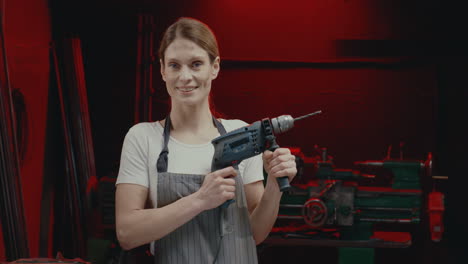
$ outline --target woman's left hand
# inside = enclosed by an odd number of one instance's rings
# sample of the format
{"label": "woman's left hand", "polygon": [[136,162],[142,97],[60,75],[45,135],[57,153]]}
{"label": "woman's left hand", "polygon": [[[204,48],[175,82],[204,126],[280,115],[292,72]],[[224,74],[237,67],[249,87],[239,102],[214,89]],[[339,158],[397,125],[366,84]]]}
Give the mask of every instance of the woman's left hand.
{"label": "woman's left hand", "polygon": [[287,148],[279,148],[272,152],[268,150],[264,152],[262,156],[265,170],[268,174],[269,179],[271,177],[275,178],[287,176],[291,182],[296,175],[297,171],[295,159],[295,156],[291,154],[290,150]]}

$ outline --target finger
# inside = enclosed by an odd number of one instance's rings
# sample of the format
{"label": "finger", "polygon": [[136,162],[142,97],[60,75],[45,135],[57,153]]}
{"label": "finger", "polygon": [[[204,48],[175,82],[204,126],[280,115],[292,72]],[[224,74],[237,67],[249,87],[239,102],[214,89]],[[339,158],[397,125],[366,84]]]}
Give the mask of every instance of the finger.
{"label": "finger", "polygon": [[284,170],[290,168],[296,168],[296,165],[294,161],[289,161],[287,162],[283,162],[271,168],[270,173],[276,173],[282,170]]}
{"label": "finger", "polygon": [[233,177],[237,176],[237,171],[231,166],[224,168],[219,170],[215,172],[217,176],[219,176],[225,178]]}
{"label": "finger", "polygon": [[263,154],[262,158],[266,161],[267,161],[271,160],[273,156],[273,152],[269,150],[267,150],[263,152]]}
{"label": "finger", "polygon": [[223,193],[223,197],[227,200],[234,199],[235,197],[235,193],[233,192],[224,191]]}
{"label": "finger", "polygon": [[285,169],[277,171],[279,172],[272,173],[272,176],[278,178],[278,177],[282,177],[286,176],[288,177],[290,181],[295,177],[297,173],[297,169],[295,168],[287,168]]}
{"label": "finger", "polygon": [[283,155],[275,158],[270,162],[270,165],[273,167],[279,164],[284,162],[295,161],[295,159],[293,155]]}
{"label": "finger", "polygon": [[273,156],[274,158],[279,156],[282,155],[286,155],[291,154],[291,153],[289,148],[280,148],[276,149],[273,153]]}
{"label": "finger", "polygon": [[231,192],[235,192],[235,188],[236,190],[235,186],[231,186],[227,185],[229,186],[224,186],[224,191]]}
{"label": "finger", "polygon": [[234,179],[232,178],[227,178],[223,179],[221,183],[224,185],[229,186],[235,186],[235,184],[236,184]]}
{"label": "finger", "polygon": [[283,170],[290,169],[288,168],[292,168],[296,169],[296,163],[294,161],[288,160],[290,161],[282,162],[274,166],[270,169],[270,174],[274,174]]}

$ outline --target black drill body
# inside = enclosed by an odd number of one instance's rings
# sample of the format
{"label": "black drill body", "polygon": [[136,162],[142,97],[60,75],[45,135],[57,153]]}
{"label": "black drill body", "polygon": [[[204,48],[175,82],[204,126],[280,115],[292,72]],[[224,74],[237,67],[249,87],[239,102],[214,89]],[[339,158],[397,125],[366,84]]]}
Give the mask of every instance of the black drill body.
{"label": "black drill body", "polygon": [[[211,172],[231,166],[235,167],[244,160],[262,153],[267,150],[274,151],[279,147],[276,141],[275,134],[281,134],[291,129],[294,125],[294,121],[296,121],[322,112],[320,110],[313,113],[294,119],[289,115],[285,115],[270,119],[266,118],[251,124],[237,129],[223,135],[212,140],[214,147],[214,153]],[[291,188],[288,178],[289,177],[286,176],[277,178],[279,187],[282,192]],[[234,200],[228,200],[221,207],[225,208]]]}
{"label": "black drill body", "polygon": [[214,139],[212,142],[215,151],[212,163],[212,172],[230,166],[237,166],[241,161],[262,153],[266,150],[270,150],[274,151],[276,143],[275,138],[270,120],[266,118],[260,121],[256,121],[250,125],[239,128]]}
{"label": "black drill body", "polygon": [[[273,133],[273,128],[270,119],[266,118],[255,122],[250,125],[239,128],[214,139],[212,143],[214,146],[214,153],[211,170],[214,171],[231,166],[237,168],[237,165],[244,160],[262,153],[266,150],[274,151],[275,149],[279,147],[276,143],[275,137]],[[290,188],[289,182],[287,177],[277,178],[280,187],[280,191],[284,191]],[[227,208],[235,200],[229,200],[221,205],[221,208]]]}

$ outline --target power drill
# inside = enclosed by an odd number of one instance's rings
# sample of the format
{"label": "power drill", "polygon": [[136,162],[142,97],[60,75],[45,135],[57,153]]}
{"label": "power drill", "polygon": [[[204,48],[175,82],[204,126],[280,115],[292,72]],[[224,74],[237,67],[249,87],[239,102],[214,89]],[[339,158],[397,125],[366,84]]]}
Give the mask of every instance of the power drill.
{"label": "power drill", "polygon": [[[235,166],[245,159],[255,156],[267,150],[273,151],[279,148],[275,135],[283,133],[293,128],[294,122],[323,112],[321,110],[296,118],[289,115],[283,115],[272,119],[266,118],[255,122],[247,126],[242,127],[225,134],[212,140],[215,149],[212,164],[211,170],[214,171],[231,166]],[[277,178],[281,192],[286,191],[291,187],[287,176]],[[230,200],[224,203],[221,207],[225,207],[234,201]]]}

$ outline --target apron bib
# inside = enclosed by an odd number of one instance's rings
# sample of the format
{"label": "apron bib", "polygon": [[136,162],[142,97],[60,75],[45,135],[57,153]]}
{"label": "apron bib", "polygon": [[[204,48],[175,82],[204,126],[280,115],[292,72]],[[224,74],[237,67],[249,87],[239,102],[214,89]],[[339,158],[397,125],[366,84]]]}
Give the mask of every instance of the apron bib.
{"label": "apron bib", "polygon": [[[234,178],[236,182],[236,188],[235,201],[226,208],[218,207],[201,213],[169,234],[155,242],[154,256],[157,263],[257,263],[257,255],[255,242],[252,235],[246,199],[241,175],[237,169],[238,175]],[[157,201],[158,207],[163,207],[199,190],[202,185],[205,175],[173,173],[167,172],[168,162],[168,144],[170,132],[170,119],[168,115],[165,122],[164,133],[164,145],[157,162]],[[226,132],[222,124],[217,119],[212,118],[220,134],[224,136]]]}

